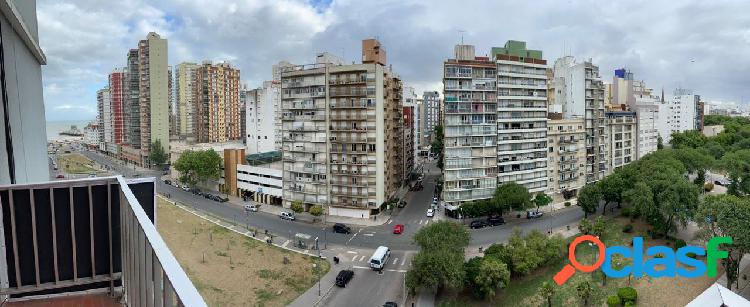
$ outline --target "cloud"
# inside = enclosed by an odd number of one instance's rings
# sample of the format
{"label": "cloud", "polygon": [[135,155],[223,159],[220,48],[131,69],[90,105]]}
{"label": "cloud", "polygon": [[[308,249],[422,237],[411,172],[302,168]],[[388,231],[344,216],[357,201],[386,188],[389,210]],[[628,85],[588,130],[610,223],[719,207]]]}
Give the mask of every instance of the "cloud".
{"label": "cloud", "polygon": [[[740,13],[750,9],[750,3],[736,1],[565,1],[543,0],[531,2],[386,0],[382,1],[326,0],[253,0],[227,2],[214,0],[112,1],[81,0],[64,3],[54,0],[38,0],[40,41],[49,61],[44,69],[45,99],[49,111],[60,105],[95,106],[95,91],[106,83],[106,76],[113,68],[125,66],[126,52],[150,31],[155,31],[169,40],[169,59],[171,66],[183,61],[228,60],[241,69],[242,81],[256,87],[271,77],[271,65],[283,59],[300,64],[313,62],[315,52],[327,51],[343,57],[347,62],[360,60],[361,38],[378,37],[387,51],[388,61],[407,84],[415,87],[418,93],[427,90],[441,90],[442,62],[452,56],[453,45],[461,41],[475,45],[478,55],[486,54],[492,46],[500,46],[510,39],[526,41],[529,48],[541,49],[550,64],[558,57],[569,54],[581,59],[591,59],[599,65],[603,80],[609,81],[615,68],[626,67],[651,87],[669,92],[679,86],[690,88],[710,100],[743,101],[750,100],[749,77],[745,70],[750,64],[750,58],[742,56],[750,51],[750,16]],[[48,112],[49,118],[64,119],[58,112]]]}

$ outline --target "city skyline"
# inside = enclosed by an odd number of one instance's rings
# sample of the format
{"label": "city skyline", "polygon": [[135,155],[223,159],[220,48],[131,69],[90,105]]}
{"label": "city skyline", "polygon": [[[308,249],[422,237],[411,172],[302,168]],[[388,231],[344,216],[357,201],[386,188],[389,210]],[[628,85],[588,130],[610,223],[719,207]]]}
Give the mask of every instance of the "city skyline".
{"label": "city skyline", "polygon": [[[343,58],[347,63],[360,60],[356,42],[363,37],[375,37],[389,47],[389,61],[399,72],[405,84],[414,87],[416,92],[439,90],[442,86],[441,62],[451,55],[453,46],[463,40],[481,50],[488,50],[512,39],[521,40],[545,51],[545,57],[552,62],[562,55],[572,55],[583,60],[590,58],[600,67],[603,80],[609,82],[615,68],[626,67],[658,91],[663,87],[668,94],[676,87],[691,88],[707,100],[737,101],[749,96],[744,86],[746,78],[740,70],[744,59],[731,56],[749,48],[742,30],[750,22],[750,18],[731,13],[741,11],[740,4],[688,3],[544,3],[532,6],[514,5],[513,18],[505,18],[504,3],[485,3],[483,9],[464,16],[445,16],[459,10],[450,8],[453,4],[410,1],[377,4],[345,1],[277,2],[256,1],[251,4],[218,4],[207,6],[200,3],[130,1],[116,4],[88,3],[61,4],[51,1],[39,0],[39,41],[50,61],[42,70],[47,120],[77,120],[94,119],[96,111],[96,91],[107,83],[107,73],[114,67],[121,67],[130,44],[150,31],[155,31],[170,41],[169,66],[185,61],[226,60],[243,71],[243,82],[254,88],[271,79],[271,65],[285,59],[293,63],[313,63],[313,53],[327,51]],[[535,10],[538,5],[546,6],[550,10]],[[378,22],[381,18],[390,18],[393,22]]]}

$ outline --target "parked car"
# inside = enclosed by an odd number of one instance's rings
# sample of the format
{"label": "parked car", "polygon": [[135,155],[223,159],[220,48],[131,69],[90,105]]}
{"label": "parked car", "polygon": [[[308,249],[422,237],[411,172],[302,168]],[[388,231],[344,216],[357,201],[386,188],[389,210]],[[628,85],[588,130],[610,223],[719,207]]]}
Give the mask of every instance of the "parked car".
{"label": "parked car", "polygon": [[383,307],[398,307],[397,303],[389,301],[389,302],[384,303]]}
{"label": "parked car", "polygon": [[186,185],[183,185],[181,188],[182,190],[187,192],[188,191],[190,190],[190,187]]}
{"label": "parked car", "polygon": [[346,284],[353,278],[354,272],[351,270],[343,270],[338,273],[338,274],[336,278],[335,284],[340,287],[346,287]]}
{"label": "parked car", "polygon": [[171,185],[171,180],[167,179],[165,179],[164,182],[166,185]]}
{"label": "parked car", "polygon": [[472,229],[476,229],[483,228],[487,226],[488,226],[487,223],[481,220],[475,220],[470,223],[470,228]]}
{"label": "parked car", "polygon": [[499,215],[492,215],[487,218],[487,224],[489,224],[491,226],[495,226],[504,224],[505,222],[503,217]]}
{"label": "parked car", "polygon": [[731,182],[729,180],[723,179],[717,179],[719,180],[715,180],[714,183],[715,185],[724,186],[728,186]]}
{"label": "parked car", "polygon": [[258,206],[254,205],[246,205],[244,206],[245,212],[257,212],[258,210]]}
{"label": "parked car", "polygon": [[295,220],[295,218],[294,213],[290,212],[285,212],[285,211],[280,213],[280,217],[281,219],[290,220],[290,221]]}
{"label": "parked car", "polygon": [[406,201],[402,200],[400,202],[399,200],[397,207],[400,208],[404,208],[406,205],[407,204]]}
{"label": "parked car", "polygon": [[336,233],[350,234],[351,232],[351,228],[348,226],[344,224],[340,223],[337,223],[333,225],[333,231]]}
{"label": "parked car", "polygon": [[530,219],[539,218],[543,216],[543,212],[535,211],[527,211],[527,219]]}
{"label": "parked car", "polygon": [[402,234],[404,229],[404,225],[402,224],[398,224],[394,226],[393,230],[393,234]]}
{"label": "parked car", "polygon": [[433,217],[434,215],[434,209],[431,208],[427,210],[426,215],[428,217]]}

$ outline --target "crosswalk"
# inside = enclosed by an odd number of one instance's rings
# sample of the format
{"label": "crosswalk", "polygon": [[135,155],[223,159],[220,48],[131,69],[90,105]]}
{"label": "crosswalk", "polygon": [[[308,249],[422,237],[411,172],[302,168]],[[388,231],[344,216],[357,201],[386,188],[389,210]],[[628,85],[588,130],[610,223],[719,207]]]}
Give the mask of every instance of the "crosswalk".
{"label": "crosswalk", "polygon": [[[369,263],[370,257],[373,251],[371,250],[350,250],[343,253],[339,253],[338,256],[341,261],[355,268],[365,268],[369,269]],[[413,256],[413,252],[392,252],[386,266],[386,271],[394,271],[398,272],[408,270],[411,264],[411,257]]]}

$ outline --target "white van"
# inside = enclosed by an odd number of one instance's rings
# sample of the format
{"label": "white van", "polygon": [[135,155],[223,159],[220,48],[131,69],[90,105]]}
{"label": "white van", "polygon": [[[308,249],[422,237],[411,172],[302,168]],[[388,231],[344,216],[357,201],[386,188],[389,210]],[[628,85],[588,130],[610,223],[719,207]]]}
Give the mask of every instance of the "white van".
{"label": "white van", "polygon": [[389,248],[384,246],[379,246],[371,257],[369,263],[370,267],[374,270],[382,270],[384,267],[390,256],[391,252]]}

